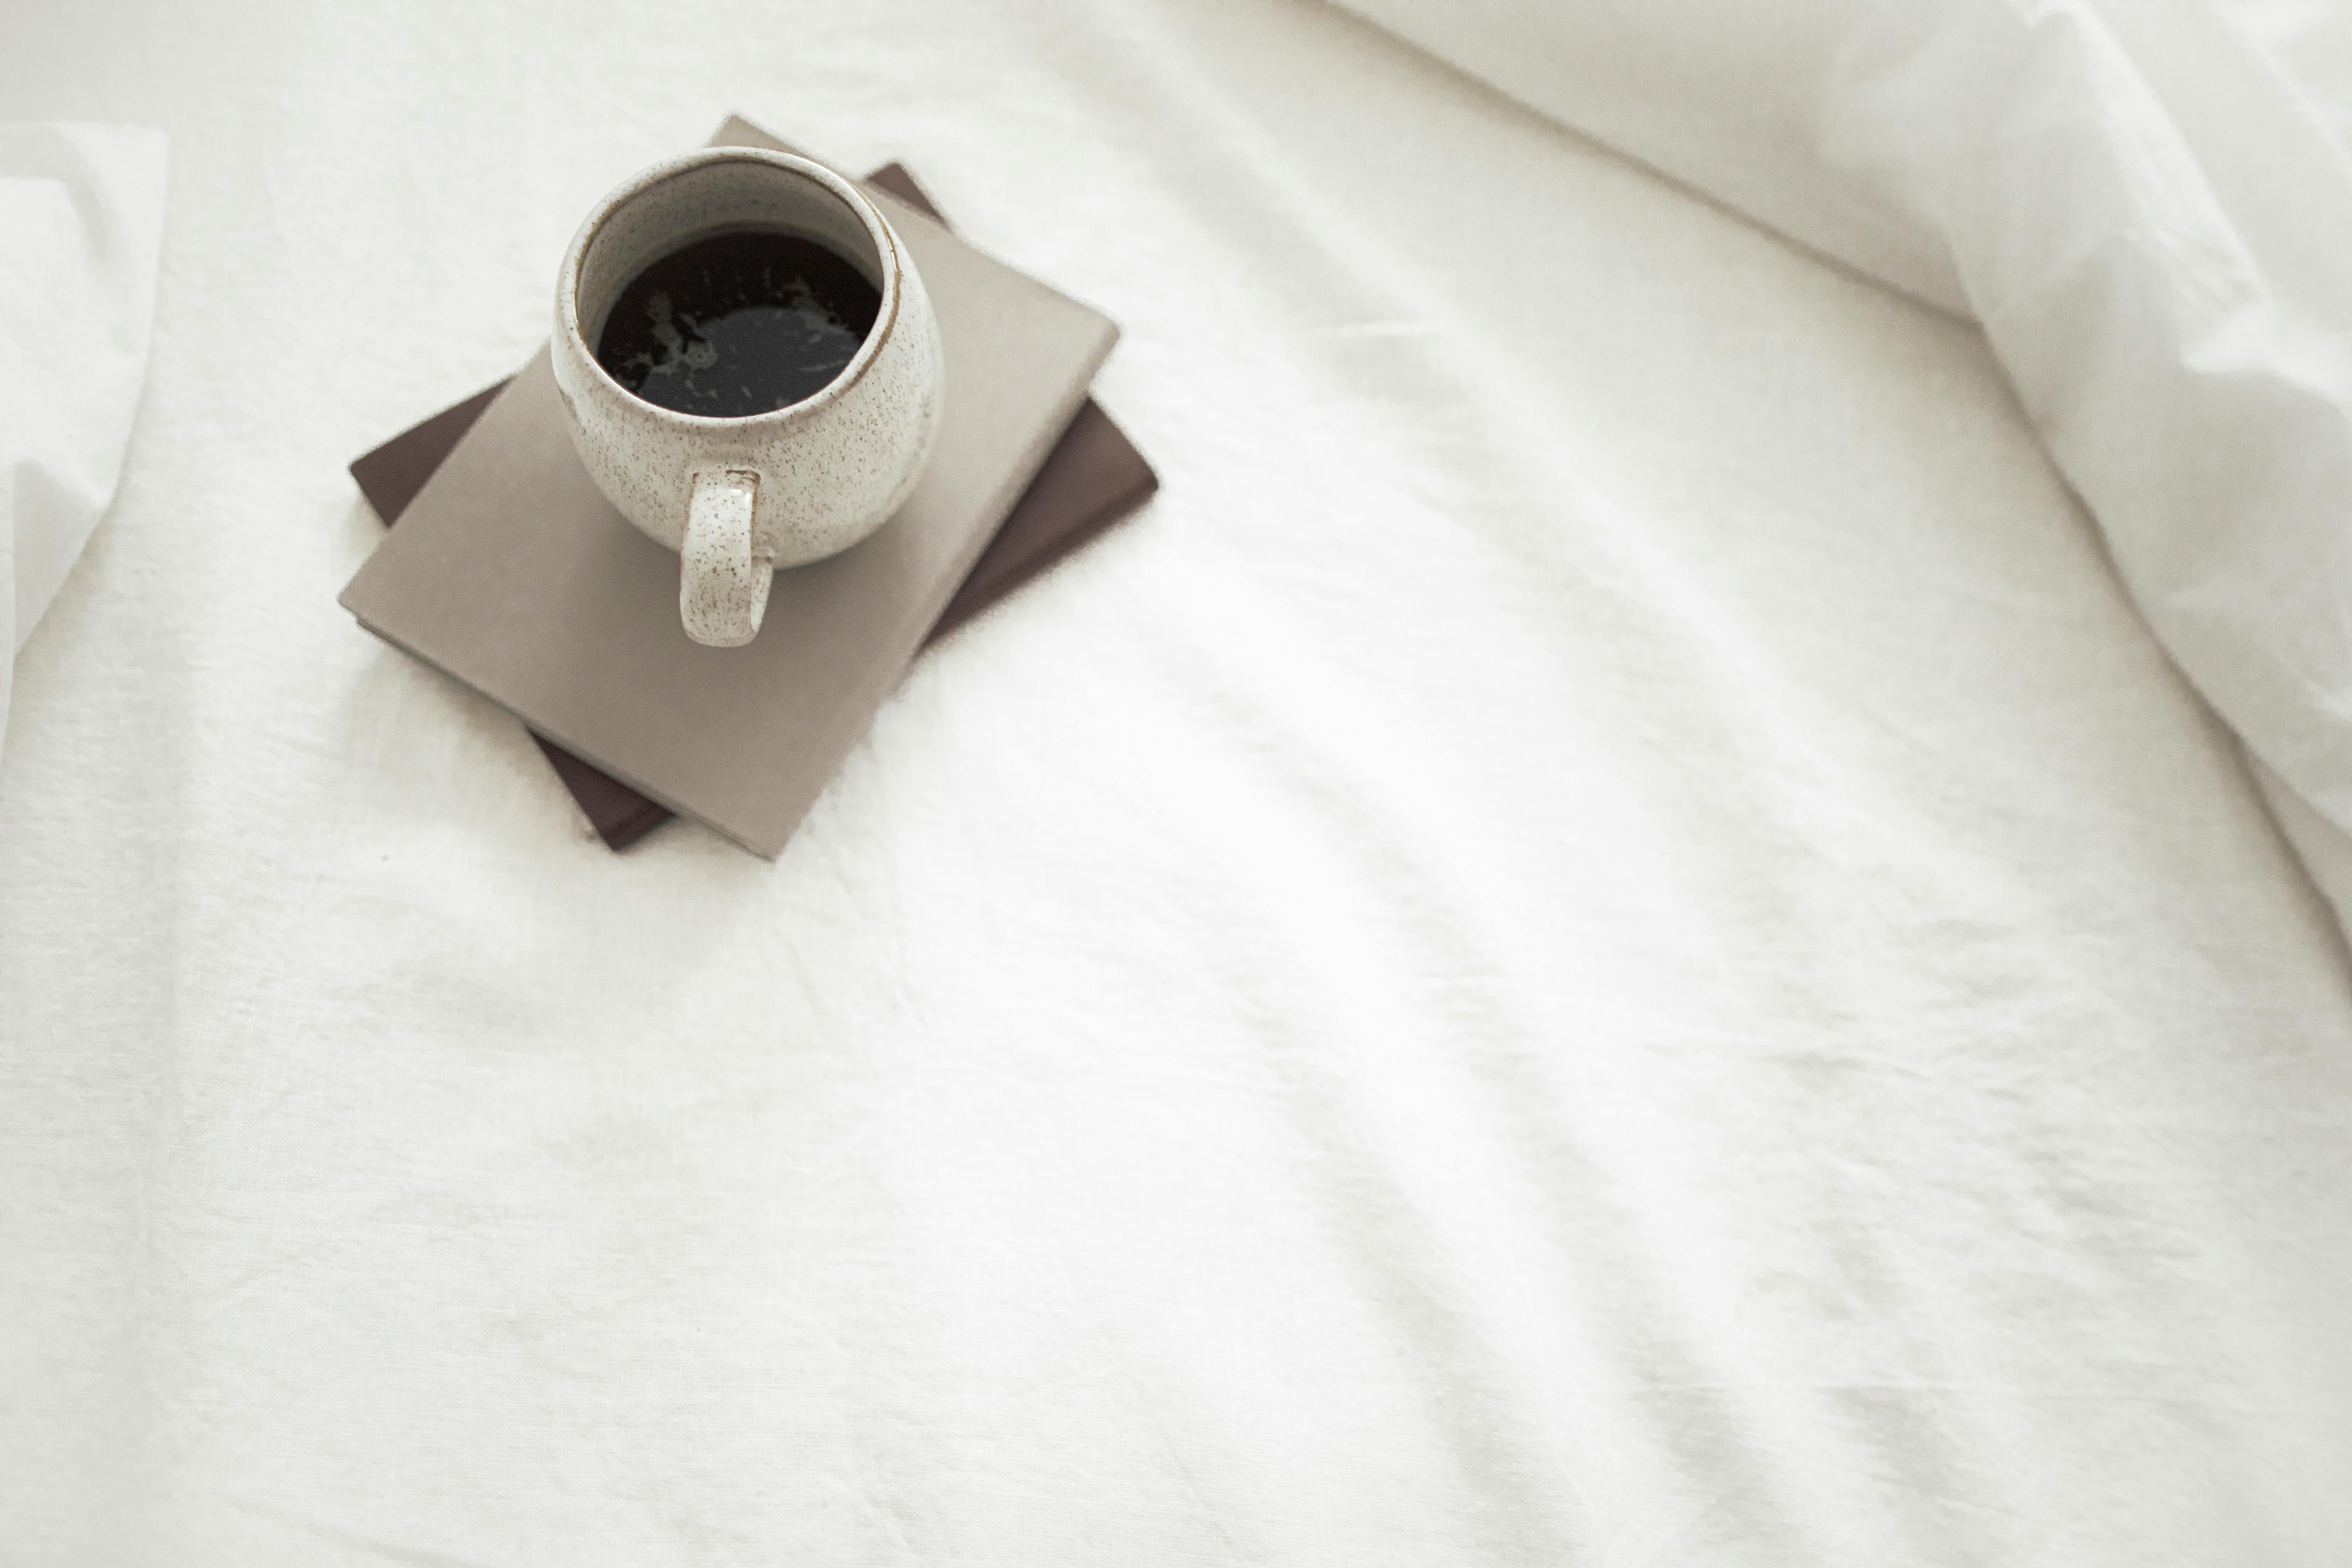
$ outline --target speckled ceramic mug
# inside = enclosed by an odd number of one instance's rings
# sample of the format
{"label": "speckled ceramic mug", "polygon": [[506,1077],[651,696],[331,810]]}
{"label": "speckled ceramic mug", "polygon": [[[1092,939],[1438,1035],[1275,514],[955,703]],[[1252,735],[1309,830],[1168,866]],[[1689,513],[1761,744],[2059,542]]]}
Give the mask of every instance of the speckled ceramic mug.
{"label": "speckled ceramic mug", "polygon": [[[916,485],[938,428],[943,370],[937,321],[911,258],[882,214],[848,181],[810,160],[760,149],[701,150],[650,167],[619,186],[587,216],[566,252],[556,289],[551,363],[575,447],[593,482],[635,526],[680,555],[680,618],[689,637],[713,647],[750,643],[761,625],[774,570],[820,559],[855,544],[885,523]],[[815,240],[864,272],[881,295],[877,314],[861,346],[841,373],[813,395],[767,413],[729,419],[675,412],[636,397],[602,367],[593,350],[607,315],[627,284],[654,261],[698,239],[737,228],[774,229]]]}

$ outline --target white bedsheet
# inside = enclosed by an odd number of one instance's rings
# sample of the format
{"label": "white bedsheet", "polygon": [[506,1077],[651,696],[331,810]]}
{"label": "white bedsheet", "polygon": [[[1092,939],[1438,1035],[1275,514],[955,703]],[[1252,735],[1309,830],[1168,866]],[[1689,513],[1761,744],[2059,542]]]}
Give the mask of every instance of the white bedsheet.
{"label": "white bedsheet", "polygon": [[[0,1562],[183,1564],[828,1562],[2334,1563],[2351,1535],[2352,1007],[2341,941],[2211,716],[2150,637],[1975,330],[1793,248],[1333,11],[1210,4],[663,7],[603,19],[434,2],[364,16],[269,5],[19,16],[0,58],[0,118],[138,119],[172,135],[173,174],[151,378],[120,500],[24,652],[0,786]],[[364,637],[332,600],[378,532],[341,469],[351,454],[520,362],[577,213],[630,168],[698,138],[736,108],[853,167],[903,154],[967,233],[1113,312],[1129,331],[1099,389],[1167,481],[1140,520],[929,658],[774,866],[680,826],[607,856],[510,721]]]}
{"label": "white bedsheet", "polygon": [[2094,513],[2135,602],[2179,666],[2248,745],[2259,782],[2343,917],[2352,914],[2352,162],[2327,110],[2342,94],[2328,44],[2352,28],[2332,0],[2284,9],[2258,0],[1796,0],[1765,8],[1704,0],[1629,8],[1475,0],[1439,8],[1391,0],[1348,0],[1353,7],[1545,111],[1880,279],[1979,323],[2045,447]]}

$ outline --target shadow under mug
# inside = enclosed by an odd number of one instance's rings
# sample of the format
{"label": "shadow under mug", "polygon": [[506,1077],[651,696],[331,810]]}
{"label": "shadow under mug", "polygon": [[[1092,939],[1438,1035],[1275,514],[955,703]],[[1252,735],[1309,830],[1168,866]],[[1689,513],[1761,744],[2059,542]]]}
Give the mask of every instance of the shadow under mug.
{"label": "shadow under mug", "polygon": [[[722,648],[750,643],[761,626],[774,570],[820,559],[857,543],[888,520],[918,482],[939,426],[943,370],[937,319],[910,256],[882,214],[845,178],[806,158],[758,149],[716,147],[649,166],[608,195],[583,222],[565,254],[556,290],[551,361],[573,443],[593,483],[635,526],[680,556],[679,617],[694,641]],[[771,229],[814,240],[863,272],[881,296],[874,324],[843,371],[813,395],[767,413],[731,418],[678,413],[636,397],[601,366],[593,351],[607,317],[626,286],[653,262],[703,237],[737,229]]]}

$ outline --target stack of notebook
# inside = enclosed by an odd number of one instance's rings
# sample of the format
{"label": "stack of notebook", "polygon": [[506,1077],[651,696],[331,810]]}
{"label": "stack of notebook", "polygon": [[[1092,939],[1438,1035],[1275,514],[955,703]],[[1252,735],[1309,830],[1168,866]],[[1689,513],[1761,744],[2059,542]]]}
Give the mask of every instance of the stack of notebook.
{"label": "stack of notebook", "polygon": [[[392,531],[341,596],[367,628],[485,694],[522,720],[605,844],[622,849],[675,814],[689,816],[765,857],[777,854],[919,650],[1132,512],[1157,487],[1151,468],[1087,394],[1117,334],[1108,320],[951,237],[905,171],[893,164],[865,182],[916,258],[941,322],[948,395],[935,453],[913,498],[879,532],[837,557],[779,574],[761,636],[742,649],[708,649],[687,639],[677,616],[677,560],[624,521],[590,482],[571,447],[544,351],[518,375],[432,417],[353,462],[351,472]],[[730,120],[713,143],[794,150],[741,120]]]}

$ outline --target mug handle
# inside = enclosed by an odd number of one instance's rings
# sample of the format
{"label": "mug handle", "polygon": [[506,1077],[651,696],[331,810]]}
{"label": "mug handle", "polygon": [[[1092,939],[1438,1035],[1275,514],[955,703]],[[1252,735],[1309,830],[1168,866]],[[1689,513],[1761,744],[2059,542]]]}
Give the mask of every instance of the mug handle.
{"label": "mug handle", "polygon": [[773,552],[759,548],[754,524],[760,476],[754,469],[720,469],[694,474],[681,552],[679,609],[685,630],[696,643],[730,648],[750,643],[760,630],[772,580]]}

